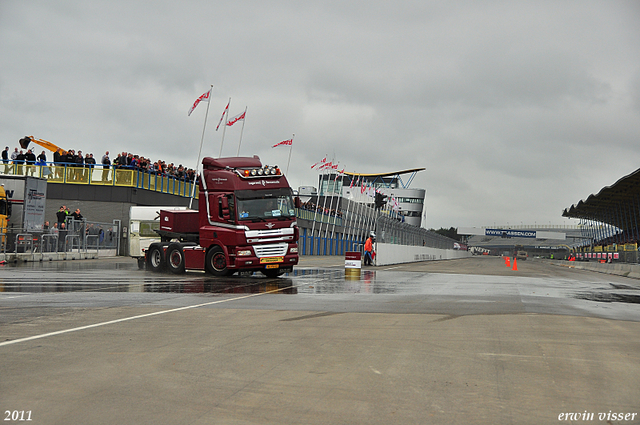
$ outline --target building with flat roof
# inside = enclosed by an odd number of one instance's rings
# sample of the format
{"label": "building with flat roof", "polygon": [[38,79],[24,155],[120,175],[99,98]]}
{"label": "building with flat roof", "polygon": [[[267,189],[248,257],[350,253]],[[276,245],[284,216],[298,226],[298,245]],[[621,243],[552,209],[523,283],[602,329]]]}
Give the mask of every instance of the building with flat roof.
{"label": "building with flat roof", "polygon": [[425,170],[424,168],[411,169],[385,173],[355,173],[345,172],[341,175],[327,173],[319,175],[319,186],[318,195],[323,196],[341,196],[347,199],[373,206],[375,199],[365,193],[364,188],[371,186],[387,196],[387,201],[393,196],[398,202],[403,219],[408,224],[421,227],[425,200],[426,190],[421,188],[409,188],[417,172]]}

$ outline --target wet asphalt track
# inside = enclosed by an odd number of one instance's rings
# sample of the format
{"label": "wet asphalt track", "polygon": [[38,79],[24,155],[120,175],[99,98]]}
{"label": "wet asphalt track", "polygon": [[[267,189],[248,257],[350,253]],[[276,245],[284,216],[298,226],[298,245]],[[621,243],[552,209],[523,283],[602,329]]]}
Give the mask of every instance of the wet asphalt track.
{"label": "wet asphalt track", "polygon": [[[140,271],[130,259],[110,259],[4,266],[0,272],[0,405],[1,412],[30,411],[34,423],[543,423],[556,423],[563,412],[640,412],[640,317],[638,280],[575,270],[541,261],[520,262],[516,272],[497,258],[477,258],[363,269],[360,280],[345,280],[342,259],[336,257],[306,257],[292,274],[274,280],[258,275],[216,279],[197,272],[178,276]],[[611,423],[640,423],[636,420]]]}

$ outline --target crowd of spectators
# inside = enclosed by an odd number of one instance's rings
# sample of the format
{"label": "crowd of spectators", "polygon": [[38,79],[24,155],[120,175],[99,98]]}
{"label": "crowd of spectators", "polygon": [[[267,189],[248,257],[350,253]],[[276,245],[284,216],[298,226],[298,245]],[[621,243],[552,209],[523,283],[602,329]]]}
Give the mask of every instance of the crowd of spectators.
{"label": "crowd of spectators", "polygon": [[116,234],[112,225],[100,223],[87,222],[85,217],[81,213],[78,207],[72,213],[67,206],[63,205],[56,213],[56,219],[51,226],[50,221],[45,221],[43,227],[42,248],[43,252],[63,252],[72,249],[86,246],[99,247],[113,247],[115,242]]}
{"label": "crowd of spectators", "polygon": [[119,169],[125,168],[138,170],[143,172],[147,172],[155,175],[171,177],[181,180],[194,182],[195,176],[195,170],[185,167],[181,164],[177,165],[160,160],[154,161],[148,158],[130,153],[122,152],[114,159],[111,165],[108,150],[103,156],[101,161],[104,166],[112,165],[114,168]]}
{"label": "crowd of spectators", "polygon": [[302,209],[319,213],[335,217],[342,218],[343,214],[340,209],[334,209],[321,206],[314,203],[310,201],[306,201],[308,202],[303,203],[301,207]]}
{"label": "crowd of spectators", "polygon": [[[20,150],[16,147],[13,152],[9,153],[9,147],[6,147],[2,153],[2,160],[5,166],[5,173],[12,173],[23,174],[23,166],[50,166],[70,166],[78,168],[91,169],[100,165],[103,170],[116,169],[131,169],[159,176],[170,177],[185,181],[193,182],[195,178],[195,170],[185,167],[181,164],[177,165],[160,160],[155,161],[143,156],[126,152],[119,153],[115,159],[111,159],[107,150],[98,164],[92,153],[83,154],[81,150],[76,151],[72,149],[66,151],[59,150],[53,153],[53,162],[47,162],[47,155],[44,150],[37,157],[32,149]],[[27,168],[33,173],[34,167]],[[82,175],[79,171],[73,176]],[[14,172],[13,166],[17,167]]]}

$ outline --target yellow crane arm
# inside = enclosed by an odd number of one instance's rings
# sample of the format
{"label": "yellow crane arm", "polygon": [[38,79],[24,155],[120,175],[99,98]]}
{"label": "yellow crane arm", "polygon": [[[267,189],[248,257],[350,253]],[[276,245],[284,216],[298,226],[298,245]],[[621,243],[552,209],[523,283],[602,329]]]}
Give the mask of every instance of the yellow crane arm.
{"label": "yellow crane arm", "polygon": [[37,144],[53,152],[60,150],[62,154],[66,154],[67,151],[48,141],[41,139],[36,139],[32,136],[26,136],[19,140],[20,145],[23,149],[27,149],[30,142]]}

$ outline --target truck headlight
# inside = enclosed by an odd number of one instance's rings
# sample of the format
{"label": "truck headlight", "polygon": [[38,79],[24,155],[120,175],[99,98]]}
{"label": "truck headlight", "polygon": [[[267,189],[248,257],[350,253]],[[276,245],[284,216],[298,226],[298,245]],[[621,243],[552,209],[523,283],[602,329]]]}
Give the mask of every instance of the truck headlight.
{"label": "truck headlight", "polygon": [[250,250],[240,250],[236,252],[237,256],[248,256],[252,255],[252,251]]}
{"label": "truck headlight", "polygon": [[294,247],[290,248],[289,252],[292,253],[298,253],[298,247]]}

